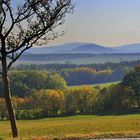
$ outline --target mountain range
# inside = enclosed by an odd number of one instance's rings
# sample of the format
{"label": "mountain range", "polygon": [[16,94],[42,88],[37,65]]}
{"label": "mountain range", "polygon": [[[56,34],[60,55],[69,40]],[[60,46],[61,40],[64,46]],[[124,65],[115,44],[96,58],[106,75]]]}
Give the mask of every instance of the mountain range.
{"label": "mountain range", "polygon": [[101,45],[89,43],[81,43],[75,42],[77,43],[69,43],[61,45],[56,46],[52,46],[48,47],[49,46],[39,47],[35,47],[30,49],[27,53],[30,54],[104,54],[121,53],[140,53],[140,44],[132,44],[126,45],[115,47],[106,47]]}

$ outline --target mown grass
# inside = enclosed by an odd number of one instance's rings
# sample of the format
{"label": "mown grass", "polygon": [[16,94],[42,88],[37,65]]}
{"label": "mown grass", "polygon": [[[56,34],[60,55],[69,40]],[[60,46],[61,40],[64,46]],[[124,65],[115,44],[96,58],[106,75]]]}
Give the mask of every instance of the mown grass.
{"label": "mown grass", "polygon": [[[58,139],[71,137],[72,138],[99,138],[108,137],[106,138],[113,137],[136,137],[140,136],[140,114],[135,114],[131,115],[105,116],[89,115],[85,115],[69,117],[57,118],[50,118],[34,120],[22,120],[18,121],[19,131],[20,129],[20,135],[21,139],[41,139],[58,138]],[[10,138],[11,134],[9,127],[9,122],[7,121],[0,121],[0,138],[4,138],[5,139]]]}

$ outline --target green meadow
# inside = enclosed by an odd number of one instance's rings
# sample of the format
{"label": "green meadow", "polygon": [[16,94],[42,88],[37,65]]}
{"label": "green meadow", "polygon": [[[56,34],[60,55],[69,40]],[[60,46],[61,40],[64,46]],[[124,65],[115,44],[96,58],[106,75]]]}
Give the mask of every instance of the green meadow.
{"label": "green meadow", "polygon": [[[49,118],[33,120],[20,120],[18,121],[18,125],[20,132],[20,139],[32,139],[36,140],[41,139],[39,140],[52,139],[62,139],[71,138],[75,139],[88,138],[96,138],[127,137],[139,137],[140,135],[140,114],[135,114],[131,115],[116,115],[108,116],[88,115],[82,115],[69,117],[55,118]],[[11,133],[8,121],[0,121],[0,139],[10,139]]]}

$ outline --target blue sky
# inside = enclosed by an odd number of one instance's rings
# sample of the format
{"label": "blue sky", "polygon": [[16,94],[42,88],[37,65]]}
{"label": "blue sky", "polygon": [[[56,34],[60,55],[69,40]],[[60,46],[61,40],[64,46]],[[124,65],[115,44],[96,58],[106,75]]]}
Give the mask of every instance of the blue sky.
{"label": "blue sky", "polygon": [[111,47],[112,46],[117,46],[125,44],[140,43],[140,0],[72,0],[75,4],[75,10],[74,14],[68,16],[67,15],[66,22],[61,28],[61,30],[63,30],[67,33],[62,37],[60,37],[60,38],[50,42],[50,44],[62,44],[68,42],[86,42],[95,43]]}

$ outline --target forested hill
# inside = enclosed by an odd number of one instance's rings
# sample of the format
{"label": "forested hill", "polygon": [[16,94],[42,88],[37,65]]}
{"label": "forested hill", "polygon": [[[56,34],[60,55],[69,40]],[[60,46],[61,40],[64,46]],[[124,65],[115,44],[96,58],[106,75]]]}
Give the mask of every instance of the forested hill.
{"label": "forested hill", "polygon": [[63,77],[65,81],[66,81],[68,85],[73,86],[73,85],[94,84],[110,82],[121,81],[124,75],[134,68],[136,65],[140,64],[140,60],[138,61],[134,61],[128,62],[130,61],[117,63],[112,63],[96,64],[79,65],[73,64],[43,64],[39,65],[35,64],[29,65],[18,65],[17,67],[13,68],[13,71],[23,71],[27,70],[31,71],[33,70],[42,71],[42,70],[51,72],[52,73],[56,73]]}
{"label": "forested hill", "polygon": [[87,43],[71,42],[73,43],[68,43],[60,45],[52,46],[46,46],[46,45],[42,47],[38,47],[32,48],[26,52],[33,54],[61,54],[59,53],[64,54],[81,54],[85,53],[92,54],[102,54],[107,53],[105,54],[118,53],[140,53],[140,44],[131,44],[120,46],[113,47],[103,46],[98,44],[92,43]]}
{"label": "forested hill", "polygon": [[41,54],[29,54],[27,53],[23,55],[22,56],[18,61],[18,63],[23,64],[23,63],[27,63],[34,64],[32,63],[41,64],[49,63],[53,64],[56,63],[63,64],[69,62],[69,63],[82,64],[102,63],[111,62],[115,62],[115,63],[123,61],[127,61],[140,60],[140,53],[113,53],[105,54],[107,53],[97,54],[91,54],[87,53],[77,54],[79,53],[75,54],[70,53],[68,54],[45,54],[45,52]]}
{"label": "forested hill", "polygon": [[121,67],[127,69],[131,69],[135,67],[136,65],[140,64],[140,60],[136,60],[132,61],[123,61],[118,63],[108,62],[104,63],[100,63],[96,64],[97,63],[85,64],[72,64],[72,63],[58,64],[54,63],[56,64],[20,64],[14,67],[13,66],[13,70],[20,70],[18,71],[23,70],[50,70],[59,72],[60,71],[64,69],[79,68],[84,67],[93,68],[97,70],[111,69],[113,70],[119,68],[117,67]]}

